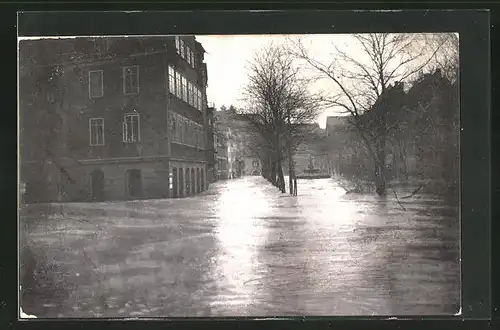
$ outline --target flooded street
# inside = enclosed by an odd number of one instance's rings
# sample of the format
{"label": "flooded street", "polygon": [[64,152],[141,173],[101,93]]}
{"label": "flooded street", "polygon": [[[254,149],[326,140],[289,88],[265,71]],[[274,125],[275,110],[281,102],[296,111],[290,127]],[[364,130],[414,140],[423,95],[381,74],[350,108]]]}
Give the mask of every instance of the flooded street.
{"label": "flooded street", "polygon": [[41,317],[136,317],[343,315],[407,315],[452,314],[458,312],[460,285],[458,211],[437,197],[421,195],[403,199],[405,211],[391,196],[384,200],[375,196],[348,194],[331,179],[298,180],[298,198],[283,194],[261,177],[247,177],[215,183],[203,194],[191,198],[123,202],[32,205],[21,211],[20,226],[35,263],[35,280],[23,280],[22,303],[24,312]]}

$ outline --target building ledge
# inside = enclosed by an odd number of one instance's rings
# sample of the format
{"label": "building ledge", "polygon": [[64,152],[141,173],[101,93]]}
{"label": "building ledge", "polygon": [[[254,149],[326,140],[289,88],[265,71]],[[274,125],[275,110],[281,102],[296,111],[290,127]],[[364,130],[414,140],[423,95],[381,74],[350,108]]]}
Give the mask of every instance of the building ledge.
{"label": "building ledge", "polygon": [[137,162],[152,162],[162,160],[167,160],[171,157],[167,156],[159,155],[161,156],[133,157],[129,157],[109,158],[87,159],[83,159],[79,160],[79,163],[86,165],[95,164],[112,163]]}
{"label": "building ledge", "polygon": [[169,157],[171,156],[159,155],[161,156],[137,157],[133,157],[111,158],[93,159],[89,159],[79,160],[80,163],[84,165],[105,164],[128,163],[148,162],[165,161],[192,162],[205,163],[208,161],[204,160],[186,159]]}

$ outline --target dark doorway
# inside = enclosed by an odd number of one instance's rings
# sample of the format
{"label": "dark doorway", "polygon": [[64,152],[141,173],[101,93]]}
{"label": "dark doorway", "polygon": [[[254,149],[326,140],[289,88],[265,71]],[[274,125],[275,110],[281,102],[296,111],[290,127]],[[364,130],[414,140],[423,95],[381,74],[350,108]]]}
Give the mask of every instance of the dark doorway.
{"label": "dark doorway", "polygon": [[200,193],[201,191],[201,179],[200,170],[201,169],[197,168],[197,192]]}
{"label": "dark doorway", "polygon": [[142,178],[141,171],[137,169],[132,169],[127,171],[127,182],[128,196],[134,198],[141,197],[142,193]]}
{"label": "dark doorway", "polygon": [[182,168],[181,167],[178,171],[179,180],[178,185],[178,193],[179,197],[183,197],[184,195],[184,172]]}
{"label": "dark doorway", "polygon": [[191,188],[190,186],[191,182],[190,175],[190,169],[188,168],[186,168],[185,173],[186,184],[185,188],[186,192],[186,196],[189,196],[191,192]]}
{"label": "dark doorway", "polygon": [[91,182],[91,199],[94,201],[103,201],[104,199],[104,175],[103,171],[99,169],[95,169],[95,170],[91,172],[90,176]]}
{"label": "dark doorway", "polygon": [[178,177],[177,168],[174,167],[173,170],[172,181],[172,197],[174,198],[178,198],[179,195],[178,190]]}
{"label": "dark doorway", "polygon": [[193,167],[191,170],[191,185],[192,195],[195,195],[196,193],[196,183],[195,170]]}
{"label": "dark doorway", "polygon": [[201,191],[204,191],[205,190],[204,181],[204,171],[205,170],[201,169]]}

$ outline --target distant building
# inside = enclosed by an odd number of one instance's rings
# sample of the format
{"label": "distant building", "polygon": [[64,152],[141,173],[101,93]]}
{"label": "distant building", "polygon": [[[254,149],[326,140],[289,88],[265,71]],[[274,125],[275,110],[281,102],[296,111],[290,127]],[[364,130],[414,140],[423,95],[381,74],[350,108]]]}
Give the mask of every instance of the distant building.
{"label": "distant building", "polygon": [[[459,136],[459,112],[458,87],[456,83],[452,83],[442,76],[440,70],[421,76],[406,92],[402,83],[390,87],[385,95],[380,98],[372,108],[361,116],[358,122],[363,130],[380,135],[373,118],[384,111],[387,118],[386,131],[387,129],[385,154],[386,176],[387,180],[405,180],[411,178],[439,180],[451,183],[456,190],[459,173],[458,162],[459,152],[458,144]],[[352,117],[328,117],[327,126],[330,160],[330,169],[337,174],[362,176],[373,179],[374,161],[361,138],[357,128],[351,124]]]}
{"label": "distant building", "polygon": [[257,158],[256,157],[244,156],[243,158],[243,162],[242,175],[244,176],[248,175],[255,176],[261,176],[262,174],[262,166],[261,161]]}
{"label": "distant building", "polygon": [[217,180],[217,145],[215,115],[214,116],[215,109],[212,107],[207,107],[207,123],[208,125],[206,154],[207,160],[207,178],[208,182],[213,182]]}
{"label": "distant building", "polygon": [[225,180],[229,178],[229,174],[228,143],[228,133],[224,123],[220,120],[220,116],[216,111],[214,117],[215,118],[214,133],[215,159],[216,159],[215,166],[215,180]]}
{"label": "distant building", "polygon": [[316,122],[315,124],[303,124],[306,138],[298,147],[293,157],[295,174],[300,176],[310,174],[328,174],[328,154],[325,148],[325,144],[326,130],[320,128]]}
{"label": "distant building", "polygon": [[355,131],[352,125],[350,116],[328,116],[326,122],[326,130],[328,150],[328,172],[332,175],[338,175],[342,173],[343,169],[349,162],[347,159],[350,155],[350,153],[346,151],[350,144],[356,142],[357,136]]}
{"label": "distant building", "polygon": [[218,138],[220,142],[219,149],[226,149],[217,152],[220,158],[219,169],[219,177],[222,179],[233,179],[241,176],[244,163],[243,157],[245,153],[245,136],[243,128],[246,124],[234,113],[234,109],[227,109],[223,108],[215,112],[217,126]]}
{"label": "distant building", "polygon": [[207,133],[206,102],[207,68],[204,62],[204,49],[194,36],[170,36],[168,37],[126,38],[113,37],[40,40],[24,40],[20,42],[20,152],[21,180],[26,183],[26,198],[28,202],[111,200],[180,197],[193,195],[207,189]]}

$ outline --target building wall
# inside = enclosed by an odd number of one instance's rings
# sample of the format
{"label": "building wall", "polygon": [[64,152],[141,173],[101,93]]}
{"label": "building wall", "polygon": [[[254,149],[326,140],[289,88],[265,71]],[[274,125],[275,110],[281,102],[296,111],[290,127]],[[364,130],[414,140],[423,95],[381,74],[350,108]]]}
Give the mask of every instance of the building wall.
{"label": "building wall", "polygon": [[[206,67],[203,62],[202,48],[191,36],[182,37],[192,50],[197,50],[196,57],[197,66],[193,68],[176,53],[174,37],[140,41],[132,38],[121,38],[113,43],[115,52],[113,56],[95,56],[88,48],[93,44],[89,41],[77,39],[71,47],[67,47],[68,54],[79,48],[84,60],[66,55],[54,55],[46,46],[25,47],[23,54],[34,54],[49,63],[43,66],[29,62],[29,56],[23,56],[20,90],[20,122],[21,172],[22,180],[34,182],[31,186],[46,187],[45,193],[38,189],[38,195],[48,200],[84,200],[90,197],[90,173],[98,167],[104,172],[105,184],[105,199],[127,199],[125,174],[128,169],[139,169],[142,175],[144,197],[156,198],[169,196],[169,159],[192,163],[191,168],[204,168],[207,156],[204,140],[198,148],[172,142],[169,129],[170,114],[175,112],[203,126],[203,138],[207,135],[206,104]],[[197,109],[171,95],[169,91],[168,65],[172,65],[189,80],[198,84],[202,92],[203,108]],[[140,138],[138,142],[130,143],[123,142],[123,129],[124,115],[130,113],[139,114]],[[126,96],[123,91],[123,70],[124,66],[139,66],[139,94]],[[104,118],[104,146],[90,146],[89,122],[91,118]],[[93,70],[103,70],[103,96],[95,98],[89,96],[89,73]],[[62,180],[66,175],[55,175],[60,170],[56,165],[48,166],[51,160],[66,158],[64,166],[72,180]],[[48,79],[55,67],[61,74]],[[61,198],[61,190],[65,191],[65,196]],[[55,154],[47,156],[46,150]],[[53,62],[46,60],[53,55]]]}
{"label": "building wall", "polygon": [[[159,55],[119,61],[119,63],[95,64],[87,68],[68,73],[67,81],[76,87],[69,90],[65,98],[65,105],[64,112],[69,114],[63,127],[67,128],[66,134],[69,145],[69,151],[76,159],[86,159],[164,155],[168,154],[167,124],[166,109],[165,77],[163,73],[165,69],[165,57]],[[124,95],[122,67],[136,64],[139,69],[139,93],[135,95]],[[139,131],[140,140],[136,143],[123,143],[123,130],[124,114],[139,114],[140,132]],[[90,99],[88,95],[88,71],[102,68],[104,81],[104,94],[102,98]],[[89,146],[89,122],[90,118],[104,118],[105,140],[104,146]]]}
{"label": "building wall", "polygon": [[[90,201],[91,181],[91,173],[95,170],[101,170],[104,174],[104,200],[117,200],[143,198],[165,198],[169,197],[169,181],[168,162],[117,162],[109,163],[91,164],[82,166],[79,170],[82,179],[79,185],[86,191],[86,199]],[[127,171],[136,169],[141,171],[142,191],[142,196],[138,197],[132,197],[128,195],[127,188]]]}

